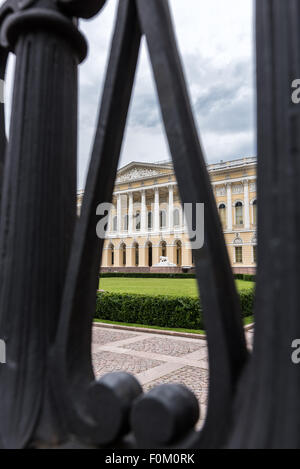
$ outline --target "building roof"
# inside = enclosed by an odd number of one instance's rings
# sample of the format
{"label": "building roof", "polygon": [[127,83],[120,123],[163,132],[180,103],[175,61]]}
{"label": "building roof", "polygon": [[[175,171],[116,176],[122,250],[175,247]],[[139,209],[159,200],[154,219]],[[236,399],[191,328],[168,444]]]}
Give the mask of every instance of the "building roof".
{"label": "building roof", "polygon": [[[118,170],[116,184],[130,183],[131,182],[160,176],[173,173],[173,165],[172,161],[165,161],[150,163],[133,161]],[[256,166],[257,162],[256,157],[245,157],[234,160],[226,161],[221,161],[207,166],[208,171],[211,175],[220,172],[253,166]],[[82,194],[84,191],[80,191]]]}

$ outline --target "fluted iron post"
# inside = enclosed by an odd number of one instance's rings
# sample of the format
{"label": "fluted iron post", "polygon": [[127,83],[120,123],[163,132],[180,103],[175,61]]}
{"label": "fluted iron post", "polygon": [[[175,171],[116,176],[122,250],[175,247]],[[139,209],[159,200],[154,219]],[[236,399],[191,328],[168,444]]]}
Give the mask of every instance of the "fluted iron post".
{"label": "fluted iron post", "polygon": [[[9,143],[7,147],[1,210],[0,239],[1,262],[0,267],[0,336],[7,343],[7,365],[0,369],[0,444],[5,447],[21,447],[33,440],[46,440],[49,444],[58,442],[63,432],[52,403],[47,366],[50,351],[56,332],[62,293],[76,216],[77,129],[78,64],[85,58],[87,50],[86,42],[72,17],[72,2],[63,2],[62,8],[54,1],[25,1],[21,2],[9,2],[4,6],[10,10],[2,25],[2,43],[16,54],[16,70]],[[102,6],[103,2],[91,2]]]}

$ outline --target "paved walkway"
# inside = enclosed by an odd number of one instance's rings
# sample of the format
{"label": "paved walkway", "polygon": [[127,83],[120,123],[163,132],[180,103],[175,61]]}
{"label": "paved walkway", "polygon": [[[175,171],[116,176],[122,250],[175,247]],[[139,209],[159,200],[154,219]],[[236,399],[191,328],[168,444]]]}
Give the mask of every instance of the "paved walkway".
{"label": "paved walkway", "polygon": [[[193,391],[199,400],[201,412],[200,426],[204,421],[207,404],[208,388],[208,358],[206,341],[202,339],[175,337],[144,332],[133,332],[94,326],[92,350],[93,354],[93,363],[96,376],[100,377],[109,372],[116,371],[125,371],[135,375],[146,391],[159,384],[172,382],[185,384]],[[246,336],[250,345],[252,338],[252,333],[248,332]]]}

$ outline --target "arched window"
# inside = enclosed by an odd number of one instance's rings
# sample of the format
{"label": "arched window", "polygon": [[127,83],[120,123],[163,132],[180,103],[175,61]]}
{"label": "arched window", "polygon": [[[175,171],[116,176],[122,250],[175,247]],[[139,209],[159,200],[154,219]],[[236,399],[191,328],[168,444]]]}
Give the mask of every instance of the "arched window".
{"label": "arched window", "polygon": [[167,257],[167,246],[166,242],[162,242],[161,245],[161,256],[163,257]]}
{"label": "arched window", "polygon": [[253,225],[256,225],[257,223],[257,203],[256,199],[253,203]]}
{"label": "arched window", "polygon": [[237,202],[235,205],[235,211],[236,225],[242,225],[244,224],[243,217],[243,206],[242,202]]}
{"label": "arched window", "polygon": [[114,246],[111,244],[109,247],[109,264],[112,266],[114,266],[115,261],[114,252]]}
{"label": "arched window", "polygon": [[126,215],[124,217],[124,231],[128,231],[129,223],[129,217],[130,216]]}
{"label": "arched window", "polygon": [[177,266],[181,266],[182,262],[182,245],[180,241],[179,240],[176,244],[176,260]]}
{"label": "arched window", "polygon": [[166,228],[166,212],[162,210],[160,212],[160,226],[161,230],[162,228]]}
{"label": "arched window", "polygon": [[173,215],[174,222],[174,226],[176,227],[180,226],[180,213],[179,209],[175,209]]}
{"label": "arched window", "polygon": [[118,226],[118,218],[116,215],[113,219],[113,231],[116,232],[117,232]]}
{"label": "arched window", "polygon": [[141,229],[141,215],[139,211],[135,213],[137,214],[135,216],[136,224],[136,231],[140,231]]}
{"label": "arched window", "polygon": [[151,211],[149,212],[148,213],[148,229],[151,230],[153,229],[153,215]]}
{"label": "arched window", "polygon": [[126,246],[127,245],[123,244],[122,243],[121,248],[122,264],[124,268],[126,265],[126,260],[127,262],[126,255]]}
{"label": "arched window", "polygon": [[219,207],[219,213],[222,225],[225,226],[226,224],[226,208],[225,204],[221,204]]}
{"label": "arched window", "polygon": [[136,243],[134,247],[135,264],[136,267],[140,266],[139,265],[139,245]]}
{"label": "arched window", "polygon": [[153,253],[152,244],[153,243],[149,242],[148,243],[146,246],[147,261],[147,265],[150,267],[152,267],[153,261]]}

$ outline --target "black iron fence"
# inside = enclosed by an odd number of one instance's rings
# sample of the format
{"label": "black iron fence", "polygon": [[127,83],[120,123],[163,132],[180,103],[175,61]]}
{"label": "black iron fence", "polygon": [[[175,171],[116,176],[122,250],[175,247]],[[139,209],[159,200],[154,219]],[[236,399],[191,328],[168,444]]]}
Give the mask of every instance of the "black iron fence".
{"label": "black iron fence", "polygon": [[[0,234],[0,337],[7,345],[7,364],[0,367],[0,446],[4,448],[55,447],[72,440],[75,447],[84,445],[141,448],[300,447],[300,373],[291,359],[291,344],[300,334],[299,294],[300,266],[299,236],[300,232],[299,188],[300,164],[300,108],[291,102],[291,81],[300,76],[299,43],[299,0],[258,0],[256,7],[258,115],[258,198],[259,202],[258,263],[255,342],[252,357],[247,352],[238,298],[212,190],[194,121],[173,29],[167,0],[120,0],[94,145],[80,219],[76,217],[77,108],[77,67],[87,54],[86,41],[79,31],[76,18],[89,18],[101,10],[105,0],[8,0],[0,11],[1,29],[0,78],[4,79],[8,52],[17,54],[10,137],[7,143],[4,128],[4,105],[0,116],[0,164],[2,184]],[[210,365],[210,387],[207,420],[201,433],[194,430],[200,412],[196,398],[187,388],[172,384],[156,388],[145,395],[135,377],[122,373],[110,374],[96,382],[91,363],[91,332],[103,243],[96,235],[97,206],[112,199],[113,191],[142,35],[146,36],[166,132],[183,203],[205,203],[205,245],[194,254],[207,331]]]}

